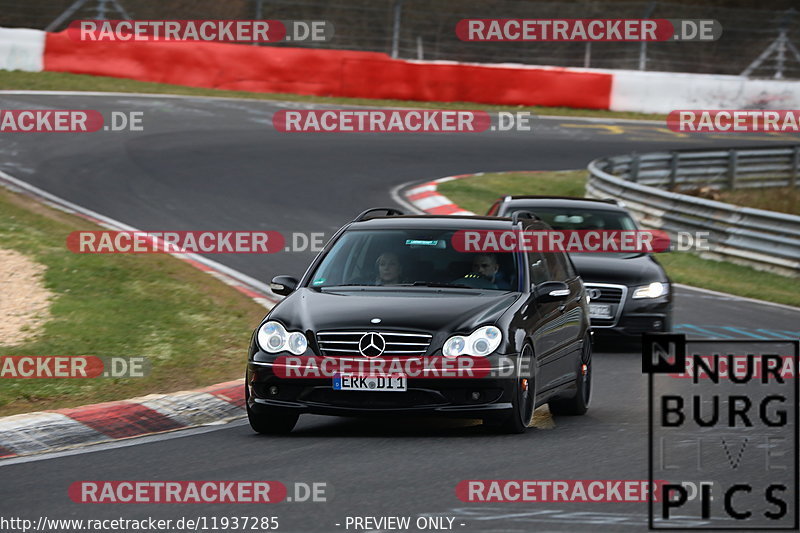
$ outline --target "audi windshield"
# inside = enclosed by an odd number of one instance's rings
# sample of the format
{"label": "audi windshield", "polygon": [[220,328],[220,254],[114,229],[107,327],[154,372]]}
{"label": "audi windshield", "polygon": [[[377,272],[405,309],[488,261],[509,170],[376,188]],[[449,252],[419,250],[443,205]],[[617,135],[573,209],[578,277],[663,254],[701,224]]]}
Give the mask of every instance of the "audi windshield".
{"label": "audi windshield", "polygon": [[[533,207],[523,207],[509,211],[505,216],[512,216],[515,211],[533,211],[543,221],[555,230],[620,230],[631,231],[639,229],[632,217],[624,211],[601,209],[596,210],[581,208],[547,207],[537,205]],[[591,252],[595,255],[633,256],[639,253],[633,253]],[[578,253],[587,253],[585,252],[571,252],[571,254]]]}

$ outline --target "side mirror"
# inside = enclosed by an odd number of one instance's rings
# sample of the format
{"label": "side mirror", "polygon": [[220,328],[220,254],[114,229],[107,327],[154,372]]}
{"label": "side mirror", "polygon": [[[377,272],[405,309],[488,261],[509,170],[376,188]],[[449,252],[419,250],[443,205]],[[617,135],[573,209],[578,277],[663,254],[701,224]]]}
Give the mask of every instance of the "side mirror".
{"label": "side mirror", "polygon": [[537,285],[534,289],[534,295],[537,300],[542,302],[563,301],[569,296],[570,292],[568,285],[565,282],[549,281]]}
{"label": "side mirror", "polygon": [[287,296],[293,292],[297,288],[298,280],[290,276],[282,275],[274,277],[270,283],[270,288],[275,294]]}

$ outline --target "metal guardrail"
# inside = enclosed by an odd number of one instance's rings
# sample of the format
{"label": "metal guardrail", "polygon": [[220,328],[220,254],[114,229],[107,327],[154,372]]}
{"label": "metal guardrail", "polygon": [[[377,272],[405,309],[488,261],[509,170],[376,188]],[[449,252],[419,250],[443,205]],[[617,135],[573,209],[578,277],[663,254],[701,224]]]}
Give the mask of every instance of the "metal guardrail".
{"label": "metal guardrail", "polygon": [[620,155],[594,160],[588,166],[587,197],[614,198],[622,201],[644,227],[663,230],[669,233],[707,231],[710,251],[701,252],[701,256],[722,259],[793,277],[800,277],[800,216],[738,206],[664,190],[657,187],[668,187],[677,190],[704,185],[715,187],[798,186],[798,161],[800,146],[753,148],[725,150],[692,150],[658,153]]}
{"label": "metal guardrail", "polygon": [[701,186],[732,189],[753,187],[800,186],[800,145],[776,147],[717,150],[688,150],[615,156],[602,159],[605,171],[637,183],[679,191],[683,189]]}

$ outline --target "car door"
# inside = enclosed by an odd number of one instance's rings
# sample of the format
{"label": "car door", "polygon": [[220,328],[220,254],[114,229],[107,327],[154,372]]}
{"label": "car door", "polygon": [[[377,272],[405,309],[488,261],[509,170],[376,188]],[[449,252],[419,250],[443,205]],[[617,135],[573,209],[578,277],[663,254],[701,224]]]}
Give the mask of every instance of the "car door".
{"label": "car door", "polygon": [[552,279],[548,264],[543,253],[528,251],[526,257],[529,273],[529,280],[531,285],[530,306],[532,310],[530,314],[530,334],[539,366],[538,377],[538,387],[541,392],[556,386],[560,373],[557,367],[557,362],[559,338],[558,324],[561,313],[559,302],[546,302],[535,299],[534,293],[537,286]]}
{"label": "car door", "polygon": [[573,381],[577,370],[575,356],[579,347],[585,320],[583,306],[581,300],[583,296],[582,284],[565,253],[561,252],[552,252],[543,254],[547,262],[552,281],[559,281],[567,284],[570,290],[569,296],[561,302],[557,302],[557,309],[558,313],[555,340],[555,353],[553,358],[554,384],[558,384]]}

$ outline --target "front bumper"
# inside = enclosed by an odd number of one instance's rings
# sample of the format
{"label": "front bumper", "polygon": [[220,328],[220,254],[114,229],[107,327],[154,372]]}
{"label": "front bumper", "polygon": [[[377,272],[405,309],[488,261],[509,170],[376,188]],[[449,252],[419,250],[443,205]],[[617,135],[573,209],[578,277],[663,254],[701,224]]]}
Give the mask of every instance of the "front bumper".
{"label": "front bumper", "polygon": [[673,307],[671,299],[664,298],[650,299],[640,299],[634,300],[628,297],[618,317],[612,324],[604,323],[596,324],[592,321],[592,330],[599,336],[623,335],[628,336],[639,336],[644,333],[653,332],[667,332],[672,330],[672,315]]}
{"label": "front bumper", "polygon": [[407,391],[397,392],[377,391],[348,391],[334,390],[332,377],[310,378],[288,378],[276,375],[270,363],[249,361],[247,369],[248,407],[255,413],[271,408],[281,408],[301,413],[342,416],[397,415],[431,415],[461,418],[497,418],[507,416],[512,407],[511,400],[513,396],[516,378],[510,365],[516,362],[515,357],[509,360],[515,362],[492,367],[488,376],[476,378],[407,378]]}

